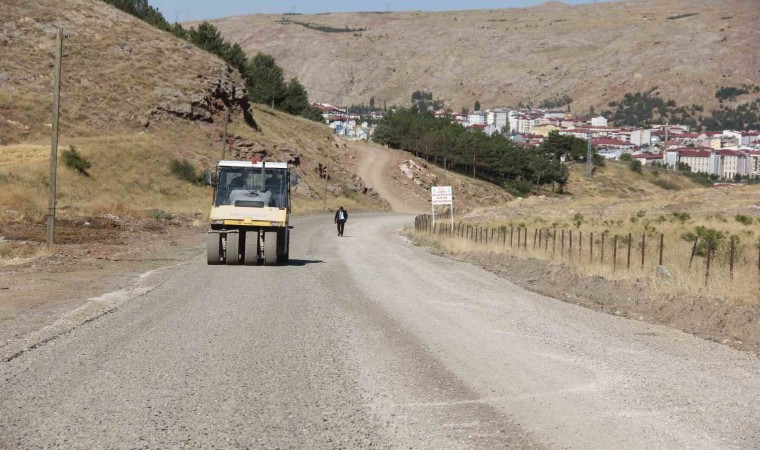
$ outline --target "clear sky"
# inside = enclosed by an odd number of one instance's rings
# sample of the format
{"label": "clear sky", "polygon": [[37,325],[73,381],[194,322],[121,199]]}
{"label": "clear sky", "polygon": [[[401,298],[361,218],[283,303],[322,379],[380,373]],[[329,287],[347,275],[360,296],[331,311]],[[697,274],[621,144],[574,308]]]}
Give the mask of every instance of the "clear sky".
{"label": "clear sky", "polygon": [[[277,14],[293,12],[307,14],[327,12],[376,11],[406,11],[410,10],[437,11],[472,9],[490,9],[531,6],[544,3],[544,0],[471,0],[467,1],[457,0],[397,0],[393,1],[387,0],[276,0],[265,1],[261,0],[149,0],[150,4],[159,9],[169,22],[207,19],[230,16],[262,13]],[[563,0],[567,4],[590,3],[595,0]]]}

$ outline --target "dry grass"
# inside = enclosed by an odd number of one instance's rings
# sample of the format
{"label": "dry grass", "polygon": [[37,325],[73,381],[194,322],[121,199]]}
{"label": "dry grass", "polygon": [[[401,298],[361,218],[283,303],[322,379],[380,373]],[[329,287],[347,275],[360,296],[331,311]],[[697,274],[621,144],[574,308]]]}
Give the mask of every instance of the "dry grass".
{"label": "dry grass", "polygon": [[[147,210],[160,209],[172,212],[195,213],[211,195],[209,188],[194,186],[173,177],[169,172],[169,164],[175,153],[167,150],[173,146],[169,142],[174,136],[158,133],[154,135],[143,134],[87,138],[64,139],[59,150],[57,200],[57,208],[61,217],[110,213],[129,217],[145,215]],[[9,147],[0,147],[0,184],[6,185],[0,191],[0,202],[4,207],[3,218],[8,219],[41,221],[47,210],[49,149],[40,146],[18,145]],[[75,146],[84,158],[91,162],[90,177],[86,177],[64,166],[59,154],[70,145]],[[191,133],[184,139],[192,139]]]}
{"label": "dry grass", "polygon": [[[520,258],[532,258],[566,266],[579,275],[602,277],[606,279],[632,281],[647,280],[648,295],[661,301],[704,301],[738,305],[760,305],[760,275],[758,265],[758,249],[760,245],[760,217],[753,218],[750,224],[742,224],[734,218],[717,215],[686,217],[677,213],[668,216],[660,215],[653,217],[642,215],[600,220],[595,218],[568,217],[550,224],[542,217],[524,218],[518,221],[491,222],[485,226],[471,225],[472,229],[490,230],[486,244],[481,237],[477,243],[471,239],[433,236],[444,249],[455,254],[474,252],[508,253]],[[689,266],[693,245],[692,234],[700,226],[717,230],[725,236],[712,259],[709,277],[706,277],[706,257],[697,254]],[[729,270],[729,236],[736,239],[733,279]],[[669,274],[664,276],[659,269],[659,244],[661,235],[664,243],[662,264]],[[613,265],[613,246],[617,235],[617,254]],[[629,232],[631,236],[630,267],[628,261],[628,246]],[[644,262],[642,267],[642,248],[644,248]],[[593,248],[589,245],[593,235]]]}
{"label": "dry grass", "polygon": [[38,244],[25,242],[24,243],[8,242],[0,242],[0,266],[12,266],[24,264],[40,257],[49,255],[51,252]]}
{"label": "dry grass", "polygon": [[[144,217],[152,210],[158,209],[172,213],[206,218],[212,197],[210,187],[196,186],[173,177],[169,170],[172,159],[188,159],[198,170],[213,169],[219,157],[219,145],[216,141],[216,127],[202,126],[179,119],[166,119],[152,126],[150,132],[75,138],[62,137],[59,147],[57,203],[59,217],[92,216],[110,213],[125,217]],[[49,145],[18,144],[0,147],[0,220],[16,220],[43,221],[47,211],[49,160]],[[231,128],[233,133],[256,140],[273,152],[275,159],[283,149],[297,148],[306,159],[328,163],[334,168],[339,166],[337,151],[329,152],[334,143],[328,127],[277,112],[266,113],[258,106],[254,113],[263,132],[256,133],[237,119]],[[75,146],[81,155],[93,164],[88,178],[62,165],[60,154],[71,145]],[[361,195],[337,195],[330,193],[328,204],[329,209],[342,205],[357,210],[379,209],[368,197]],[[294,212],[299,213],[322,211],[323,197],[314,198],[294,196]],[[301,181],[311,185],[321,196],[323,183],[313,171],[303,171]],[[348,177],[348,172],[332,169],[332,187]]]}
{"label": "dry grass", "polygon": [[[590,180],[586,179],[581,166],[572,166],[568,189],[572,194],[563,196],[537,196],[514,200],[502,206],[475,209],[460,219],[471,226],[493,229],[513,229],[513,247],[501,245],[482,245],[459,239],[443,239],[442,245],[454,253],[492,251],[513,253],[517,256],[565,264],[578,275],[598,276],[611,280],[647,280],[648,296],[662,301],[703,302],[760,305],[760,277],[758,273],[758,247],[760,243],[760,186],[756,185],[721,188],[703,188],[679,174],[663,171],[656,175],[646,171],[642,174],[633,173],[625,164],[610,162]],[[689,262],[694,236],[698,227],[713,229],[725,236],[718,249],[708,281],[705,286],[706,261],[704,256],[695,256],[690,269]],[[533,239],[537,228],[552,236],[549,249],[533,250]],[[730,236],[736,240],[734,277],[731,281],[728,265],[728,243]],[[662,277],[658,273],[660,235],[664,238],[663,264],[672,277]],[[518,229],[529,229],[527,249],[516,247]],[[660,179],[668,180],[680,187],[678,191],[663,189],[654,182]],[[618,238],[617,268],[612,267],[612,244],[615,234]],[[632,236],[631,249],[631,268],[627,268],[627,243],[629,232]],[[641,236],[646,238],[645,263],[641,269]],[[605,235],[605,262],[601,264],[601,238]],[[573,253],[569,254],[569,232],[573,231]],[[590,253],[589,244],[591,233],[594,237],[593,258]],[[563,229],[565,233],[565,247],[563,251],[561,239]],[[581,251],[579,244],[580,233],[583,239]]]}

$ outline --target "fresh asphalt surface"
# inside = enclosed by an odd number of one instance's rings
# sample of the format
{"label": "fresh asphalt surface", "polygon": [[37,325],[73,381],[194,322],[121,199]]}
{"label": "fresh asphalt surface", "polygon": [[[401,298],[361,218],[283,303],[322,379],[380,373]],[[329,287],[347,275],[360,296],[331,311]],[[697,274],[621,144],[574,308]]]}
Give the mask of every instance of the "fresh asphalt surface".
{"label": "fresh asphalt surface", "polygon": [[0,448],[72,447],[77,448],[251,447],[256,448],[602,448],[757,448],[760,444],[760,361],[756,357],[667,328],[607,315],[529,293],[475,266],[440,258],[410,244],[399,232],[411,216],[352,214],[341,239],[328,216],[297,218],[291,250],[292,264],[286,267],[242,267],[206,266],[204,254],[189,263],[163,270],[143,281],[152,290],[0,366]]}

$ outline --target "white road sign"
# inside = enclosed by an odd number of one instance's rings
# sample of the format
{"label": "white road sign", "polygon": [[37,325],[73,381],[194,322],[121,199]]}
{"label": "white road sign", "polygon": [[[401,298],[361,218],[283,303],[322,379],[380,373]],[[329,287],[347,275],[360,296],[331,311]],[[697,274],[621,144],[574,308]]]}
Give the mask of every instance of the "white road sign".
{"label": "white road sign", "polygon": [[431,189],[432,201],[432,205],[451,205],[453,201],[452,190],[451,186],[432,186]]}

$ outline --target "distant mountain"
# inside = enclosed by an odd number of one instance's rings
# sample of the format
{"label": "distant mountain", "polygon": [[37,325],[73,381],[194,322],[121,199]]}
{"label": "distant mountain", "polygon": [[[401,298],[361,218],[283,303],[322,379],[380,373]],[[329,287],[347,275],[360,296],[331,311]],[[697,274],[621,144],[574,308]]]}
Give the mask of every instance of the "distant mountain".
{"label": "distant mountain", "polygon": [[760,19],[758,0],[648,0],[569,5],[553,1],[533,8],[441,12],[351,13],[307,15],[256,15],[226,18],[212,21],[228,39],[238,42],[250,56],[260,50],[273,55],[289,76],[297,76],[310,90],[310,98],[339,103],[366,103],[375,95],[377,104],[407,104],[414,90],[430,91],[453,109],[472,108],[476,99],[486,108],[523,102],[536,104],[567,95],[573,99],[572,110],[585,111],[592,105],[598,111],[627,92],[645,92],[656,86],[662,97],[675,99],[679,105],[699,104],[707,111],[717,106],[716,91],[723,86],[738,86],[760,82],[760,33],[756,25]]}

